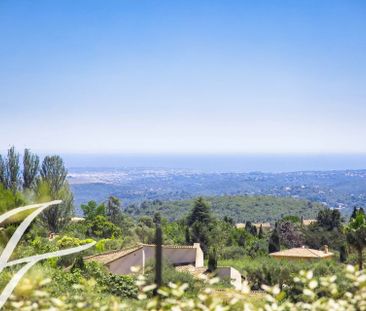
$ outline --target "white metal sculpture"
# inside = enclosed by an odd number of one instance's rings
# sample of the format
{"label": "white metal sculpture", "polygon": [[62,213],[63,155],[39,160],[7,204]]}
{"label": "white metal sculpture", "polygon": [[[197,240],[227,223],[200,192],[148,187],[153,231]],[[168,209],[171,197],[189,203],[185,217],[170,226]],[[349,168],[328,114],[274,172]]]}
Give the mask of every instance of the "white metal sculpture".
{"label": "white metal sculpture", "polygon": [[5,213],[0,216],[0,223],[4,222],[7,219],[21,212],[34,210],[22,221],[8,242],[0,257],[0,273],[7,267],[21,264],[25,264],[21,269],[17,271],[3,290],[0,296],[0,308],[2,308],[14,289],[16,287],[20,280],[31,267],[41,260],[50,258],[59,257],[80,252],[89,248],[96,244],[93,242],[83,245],[67,249],[27,257],[9,261],[9,259],[18,243],[25,231],[34,219],[44,210],[50,206],[62,203],[61,199],[49,202],[19,207],[11,210]]}

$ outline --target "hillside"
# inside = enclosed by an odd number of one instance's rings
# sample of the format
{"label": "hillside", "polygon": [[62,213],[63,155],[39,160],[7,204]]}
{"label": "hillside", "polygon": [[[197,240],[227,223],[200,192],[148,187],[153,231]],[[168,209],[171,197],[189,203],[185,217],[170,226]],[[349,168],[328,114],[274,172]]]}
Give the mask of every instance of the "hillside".
{"label": "hillside", "polygon": [[[289,215],[303,216],[306,219],[315,218],[322,205],[318,203],[312,203],[308,201],[291,198],[287,198],[268,196],[221,196],[219,197],[207,197],[205,198],[210,204],[215,215],[222,217],[227,216],[233,218],[235,222],[243,222],[247,221],[258,222],[274,222],[284,216]],[[154,200],[156,201],[146,201],[140,204],[132,204],[126,207],[124,211],[133,216],[153,215],[157,212],[160,212],[162,216],[170,220],[176,220],[188,214],[192,207],[194,200],[164,201]]]}

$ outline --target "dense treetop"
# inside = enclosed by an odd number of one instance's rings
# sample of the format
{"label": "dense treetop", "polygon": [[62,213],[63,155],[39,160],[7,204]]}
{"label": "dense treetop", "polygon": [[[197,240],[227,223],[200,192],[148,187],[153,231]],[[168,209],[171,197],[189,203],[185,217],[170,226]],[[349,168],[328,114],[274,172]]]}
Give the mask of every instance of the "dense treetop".
{"label": "dense treetop", "polygon": [[[221,218],[226,216],[233,219],[236,222],[244,222],[248,221],[255,222],[273,222],[287,215],[291,215],[301,217],[305,219],[315,219],[318,213],[323,208],[322,204],[314,203],[304,200],[300,200],[292,198],[281,198],[269,196],[222,196],[220,197],[206,197],[205,199],[211,207],[213,214]],[[154,200],[156,201],[146,201],[139,204],[132,204],[125,208],[126,212],[133,216],[148,215],[152,216],[156,212],[160,212],[162,216],[170,220],[177,220],[184,216],[187,216],[194,204],[194,200],[166,201]]]}

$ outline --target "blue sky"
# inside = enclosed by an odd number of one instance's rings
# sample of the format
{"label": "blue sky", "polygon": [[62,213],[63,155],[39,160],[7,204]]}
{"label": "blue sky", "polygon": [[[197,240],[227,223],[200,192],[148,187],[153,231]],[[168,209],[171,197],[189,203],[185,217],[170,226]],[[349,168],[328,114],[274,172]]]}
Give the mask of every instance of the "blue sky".
{"label": "blue sky", "polygon": [[366,153],[366,1],[229,1],[104,1],[86,0],[22,1],[0,0],[0,105],[1,109],[0,146],[1,151],[14,143],[18,148],[29,147],[38,152],[91,153]]}

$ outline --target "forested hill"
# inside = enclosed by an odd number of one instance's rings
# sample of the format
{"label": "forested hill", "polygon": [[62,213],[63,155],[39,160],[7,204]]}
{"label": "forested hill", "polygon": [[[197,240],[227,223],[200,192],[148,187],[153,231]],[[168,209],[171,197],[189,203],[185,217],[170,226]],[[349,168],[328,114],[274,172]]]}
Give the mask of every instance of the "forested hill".
{"label": "forested hill", "polygon": [[[221,196],[219,197],[205,197],[211,206],[214,214],[220,217],[227,216],[233,218],[235,222],[243,222],[247,221],[258,222],[274,222],[284,216],[291,215],[302,216],[306,219],[311,219],[315,218],[319,210],[323,208],[321,204],[308,201],[291,198],[285,198],[269,196]],[[170,220],[176,220],[187,215],[193,206],[194,200],[167,201],[162,201],[158,200],[152,201],[146,201],[139,204],[132,204],[126,207],[124,211],[133,216],[153,215],[157,212],[160,212],[162,216]]]}

